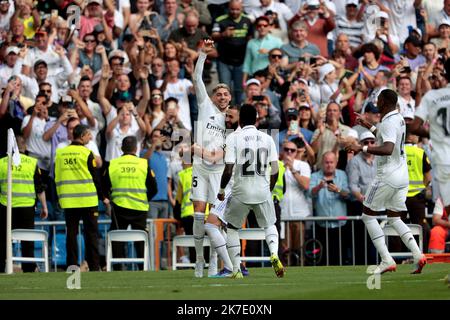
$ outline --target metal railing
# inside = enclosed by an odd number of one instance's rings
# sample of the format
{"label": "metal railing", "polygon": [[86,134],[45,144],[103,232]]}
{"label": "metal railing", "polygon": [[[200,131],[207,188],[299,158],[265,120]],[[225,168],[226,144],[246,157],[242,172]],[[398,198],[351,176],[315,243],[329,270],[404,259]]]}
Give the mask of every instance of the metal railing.
{"label": "metal railing", "polygon": [[[147,228],[149,236],[150,264],[150,270],[154,271],[159,270],[160,254],[160,242],[167,241],[167,249],[168,269],[171,270],[171,254],[172,246],[170,245],[171,237],[170,232],[167,232],[166,236],[161,237],[161,230],[156,230],[163,228],[165,223],[176,223],[176,220],[170,219],[161,219],[166,220],[161,223],[160,219],[147,219]],[[298,219],[282,220],[286,226],[285,238],[289,249],[291,247],[289,229],[289,224],[293,222],[312,222],[312,235],[305,242],[311,239],[316,239],[317,229],[316,223],[324,221],[327,227],[330,222],[346,221],[346,223],[351,223],[351,255],[352,265],[356,265],[355,227],[355,223],[363,223],[361,216],[322,217],[310,217]],[[56,238],[57,228],[65,225],[65,221],[35,221],[35,228],[40,229],[51,228],[51,243],[48,244],[52,246],[52,256],[55,256],[56,244]],[[304,249],[305,230],[300,227],[300,265],[304,267],[305,263]],[[99,231],[102,233],[105,240],[111,223],[111,219],[102,219],[98,221]],[[325,231],[325,240],[326,250],[325,255],[326,261],[325,265],[330,265],[329,238],[329,230],[326,226]],[[338,236],[339,240],[339,265],[343,264],[342,246],[343,234],[343,226],[339,226]],[[368,260],[368,234],[364,227],[364,262],[367,266]],[[82,257],[82,245],[81,236],[78,239],[78,258],[80,264]],[[57,271],[57,260],[52,261],[54,271]],[[81,235],[83,222],[80,222],[78,233]],[[378,220],[387,220],[386,216],[379,216]],[[378,253],[375,260],[378,264]],[[428,219],[432,215],[426,215]]]}

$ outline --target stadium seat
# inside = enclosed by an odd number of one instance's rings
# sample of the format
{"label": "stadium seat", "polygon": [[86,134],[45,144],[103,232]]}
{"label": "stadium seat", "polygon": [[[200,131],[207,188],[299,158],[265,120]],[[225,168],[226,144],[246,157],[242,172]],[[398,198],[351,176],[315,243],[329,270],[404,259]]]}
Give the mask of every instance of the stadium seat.
{"label": "stadium seat", "polygon": [[[239,236],[241,240],[259,240],[263,241],[261,245],[262,246],[261,251],[263,255],[264,249],[265,233],[264,229],[260,228],[248,228],[246,229],[240,229],[239,232]],[[266,261],[270,261],[270,256],[242,256],[241,259],[242,262],[247,261],[262,262]]]}
{"label": "stadium seat", "polygon": [[[112,263],[144,263],[144,268],[143,266],[144,271],[149,271],[149,243],[148,236],[147,232],[140,230],[114,230],[108,232],[107,237],[106,267],[108,272],[112,270]],[[144,258],[112,258],[112,241],[125,242],[144,241]]]}
{"label": "stadium seat", "polygon": [[[178,262],[177,253],[177,248],[180,247],[194,247],[195,245],[194,240],[194,236],[192,235],[178,235],[173,238],[172,247],[172,270],[177,270],[177,268],[186,267],[194,267],[196,263],[186,263]],[[205,236],[204,239],[203,245],[204,247],[208,247],[210,246],[210,242],[209,237]]]}
{"label": "stadium seat", "polygon": [[[418,245],[422,253],[423,251],[423,233],[422,226],[417,224],[407,224],[407,225],[411,230],[413,236],[419,236],[419,241]],[[386,237],[386,244],[388,240],[388,236],[400,236],[397,232],[393,227],[388,224],[386,224],[383,229],[384,233]],[[391,255],[393,257],[412,257],[412,253],[408,251],[409,252],[392,252]]]}
{"label": "stadium seat", "polygon": [[39,241],[43,242],[43,257],[29,257],[13,256],[12,259],[13,262],[44,262],[44,272],[49,272],[48,247],[48,236],[47,232],[43,230],[23,229],[13,229],[11,235],[12,241]]}

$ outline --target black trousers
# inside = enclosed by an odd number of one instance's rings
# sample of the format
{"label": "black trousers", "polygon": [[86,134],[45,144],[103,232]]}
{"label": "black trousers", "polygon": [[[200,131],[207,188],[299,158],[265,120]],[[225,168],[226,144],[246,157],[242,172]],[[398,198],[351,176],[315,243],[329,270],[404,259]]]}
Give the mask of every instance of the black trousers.
{"label": "black trousers", "polygon": [[[124,208],[112,203],[112,222],[110,230],[123,230],[127,229],[130,224],[131,228],[135,230],[141,230],[146,231],[146,225],[147,211],[140,211]],[[113,257],[121,258],[125,257],[125,243],[112,242]],[[144,255],[144,245],[143,241],[139,241],[134,243],[136,249],[136,253],[138,258],[142,258]],[[120,270],[122,265],[117,264],[113,266],[113,270]],[[143,265],[139,263],[139,269],[143,270]]]}
{"label": "black trousers", "polygon": [[[181,223],[186,235],[193,235],[193,216],[188,216],[181,218]],[[189,247],[189,258],[191,262],[195,262],[196,260],[196,255],[195,248],[193,247]]]}
{"label": "black trousers", "polygon": [[90,207],[88,208],[79,208],[65,209],[65,218],[67,230],[66,239],[66,246],[67,256],[66,260],[67,266],[78,264],[78,249],[77,238],[80,218],[82,219],[84,228],[85,252],[86,259],[90,271],[99,271],[100,268],[98,242],[98,207]]}
{"label": "black trousers", "polygon": [[[33,205],[32,207],[28,207],[12,208],[12,229],[34,229],[34,218],[35,210]],[[7,208],[0,204],[0,273],[5,272],[6,262],[6,215]],[[22,256],[34,257],[34,242],[30,241],[22,241],[21,246]],[[23,272],[34,272],[36,265],[35,263],[22,263],[22,268]]]}

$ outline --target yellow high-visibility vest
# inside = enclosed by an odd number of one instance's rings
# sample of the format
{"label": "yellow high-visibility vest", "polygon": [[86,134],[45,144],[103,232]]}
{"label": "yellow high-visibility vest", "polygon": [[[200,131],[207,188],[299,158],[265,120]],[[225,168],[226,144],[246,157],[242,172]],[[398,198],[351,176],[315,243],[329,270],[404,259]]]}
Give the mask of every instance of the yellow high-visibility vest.
{"label": "yellow high-visibility vest", "polygon": [[118,158],[111,160],[109,168],[109,175],[112,187],[112,201],[118,206],[129,209],[141,211],[148,211],[149,205],[147,195],[146,180],[148,172],[148,164],[147,160],[131,155],[125,155]]}
{"label": "yellow high-visibility vest", "polygon": [[273,199],[277,198],[279,202],[281,202],[284,196],[283,191],[283,186],[284,188],[283,182],[283,178],[285,171],[285,167],[283,162],[279,160],[278,159],[279,172],[277,181],[274,188],[272,192],[273,198]]}
{"label": "yellow high-visibility vest", "polygon": [[192,202],[190,198],[191,194],[192,180],[192,167],[188,167],[188,168],[181,170],[178,174],[183,193],[182,197],[181,206],[181,218],[194,215],[194,207]]}
{"label": "yellow high-visibility vest", "polygon": [[[56,150],[55,167],[55,182],[60,205],[62,209],[71,208],[77,208],[98,207],[98,202],[97,191],[91,174],[89,171],[87,163],[91,151],[85,147],[80,145],[70,145]],[[95,167],[95,159],[94,164]]]}
{"label": "yellow high-visibility vest", "polygon": [[424,184],[423,164],[423,160],[424,150],[416,146],[410,145],[405,145],[405,150],[407,157],[407,161],[409,177],[409,184],[407,197],[412,197],[423,191],[426,187]]}
{"label": "yellow high-visibility vest", "polygon": [[[13,208],[24,207],[31,207],[35,205],[36,194],[34,182],[34,176],[37,164],[37,159],[28,156],[20,153],[21,162],[18,166],[12,165],[12,202],[11,204]],[[7,206],[7,177],[8,157],[0,158],[0,183],[1,187],[0,202],[2,205]]]}

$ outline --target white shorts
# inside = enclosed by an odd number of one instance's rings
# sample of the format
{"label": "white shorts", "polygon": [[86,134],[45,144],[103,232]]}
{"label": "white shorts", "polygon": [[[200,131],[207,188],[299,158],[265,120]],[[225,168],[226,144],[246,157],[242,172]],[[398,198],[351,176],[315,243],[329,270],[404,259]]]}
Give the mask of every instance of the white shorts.
{"label": "white shorts", "polygon": [[435,192],[435,197],[440,196],[443,202],[445,207],[450,205],[450,166],[440,165],[435,165],[433,168],[433,188]]}
{"label": "white shorts", "polygon": [[256,204],[245,204],[240,201],[234,197],[231,197],[227,204],[226,210],[224,216],[225,219],[228,223],[237,228],[241,228],[244,223],[249,212],[249,210],[253,210],[255,214],[259,228],[265,228],[275,224],[276,220],[275,210],[272,198],[264,202]]}
{"label": "white shorts", "polygon": [[191,201],[200,201],[212,204],[214,203],[217,197],[218,192],[220,188],[220,182],[222,174],[221,172],[217,173],[211,173],[201,169],[194,165],[192,175],[192,184]]}
{"label": "white shorts", "polygon": [[222,202],[216,197],[215,201],[211,209],[210,210],[210,214],[213,214],[219,218],[222,222],[226,224],[227,223],[224,217],[227,205],[231,198],[232,188],[229,183],[225,189],[225,198]]}
{"label": "white shorts", "polygon": [[365,198],[363,205],[373,211],[378,212],[387,210],[395,212],[401,212],[408,211],[405,204],[407,196],[408,190],[408,186],[400,188],[395,188],[379,180],[375,179],[369,188],[366,193]]}

